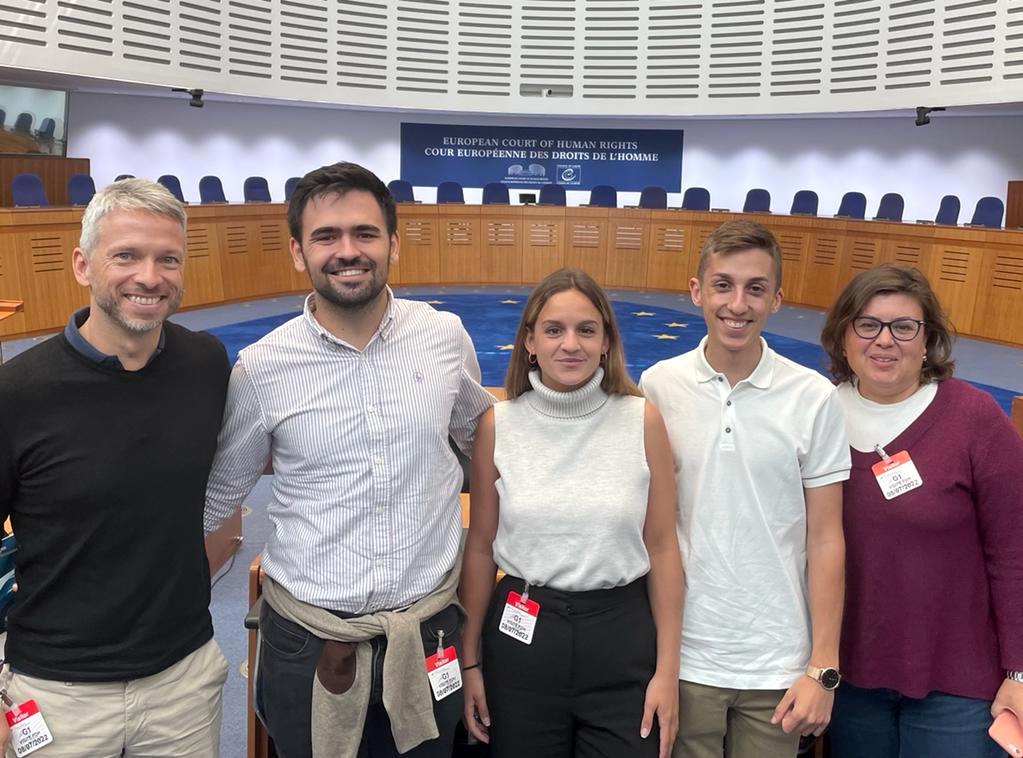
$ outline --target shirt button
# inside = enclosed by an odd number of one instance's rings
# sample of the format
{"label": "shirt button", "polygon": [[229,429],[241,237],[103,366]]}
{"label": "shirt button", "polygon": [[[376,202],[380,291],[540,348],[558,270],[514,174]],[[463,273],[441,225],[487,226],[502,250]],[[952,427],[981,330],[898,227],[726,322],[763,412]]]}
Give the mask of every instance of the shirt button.
{"label": "shirt button", "polygon": [[374,465],[382,465],[383,463],[383,458],[380,456],[375,456],[374,455],[373,460]]}
{"label": "shirt button", "polygon": [[732,405],[732,401],[731,400],[727,400],[726,403],[727,406],[731,406]]}
{"label": "shirt button", "polygon": [[375,413],[376,410],[374,405],[370,405],[368,406],[367,407],[367,411],[371,414]]}
{"label": "shirt button", "polygon": [[731,432],[731,428],[730,427],[726,427],[725,431],[726,433],[730,433]]}
{"label": "shirt button", "polygon": [[719,382],[725,381],[724,380],[724,378],[722,376],[718,376],[717,378]]}

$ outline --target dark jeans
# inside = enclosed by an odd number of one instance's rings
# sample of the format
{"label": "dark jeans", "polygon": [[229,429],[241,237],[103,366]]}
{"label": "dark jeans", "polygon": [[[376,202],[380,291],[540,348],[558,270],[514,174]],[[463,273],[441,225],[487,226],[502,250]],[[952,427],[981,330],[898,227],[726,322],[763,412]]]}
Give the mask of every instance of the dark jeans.
{"label": "dark jeans", "polygon": [[843,682],[837,692],[830,728],[831,758],[1004,758],[1005,754],[986,732],[992,721],[989,701],[933,692],[921,699],[910,698],[888,689],[863,689]]}
{"label": "dark jeans", "polygon": [[[310,719],[313,677],[324,645],[323,641],[300,626],[284,618],[264,602],[260,615],[260,641],[254,700],[256,711],[273,741],[278,758],[312,758]],[[373,668],[370,703],[358,756],[362,758],[395,758],[399,755],[393,741],[390,722],[382,702],[382,669],[386,648],[386,638],[379,637],[371,640]],[[460,692],[455,692],[439,702],[434,701],[434,712],[440,736],[404,754],[403,758],[451,758],[455,729],[461,717],[463,700]],[[436,652],[439,631],[443,631],[444,646],[454,645],[461,658],[461,615],[457,607],[452,605],[421,624],[424,658]]]}
{"label": "dark jeans", "polygon": [[657,723],[646,740],[639,737],[647,685],[656,668],[656,635],[644,578],[619,588],[586,592],[565,592],[539,587],[530,588],[530,598],[541,604],[532,642],[529,646],[498,631],[509,589],[521,593],[523,580],[506,576],[497,586],[484,623],[483,638],[484,679],[491,722],[490,758],[657,758],[659,742]]}

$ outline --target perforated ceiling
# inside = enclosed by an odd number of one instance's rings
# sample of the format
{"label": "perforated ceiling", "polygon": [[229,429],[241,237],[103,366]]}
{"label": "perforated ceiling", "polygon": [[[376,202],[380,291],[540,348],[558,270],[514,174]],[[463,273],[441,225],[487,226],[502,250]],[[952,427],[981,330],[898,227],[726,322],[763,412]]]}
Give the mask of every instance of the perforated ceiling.
{"label": "perforated ceiling", "polygon": [[0,58],[7,66],[262,97],[425,109],[523,113],[640,115],[710,115],[844,111],[1023,101],[1023,0],[574,0],[326,0],[0,0]]}

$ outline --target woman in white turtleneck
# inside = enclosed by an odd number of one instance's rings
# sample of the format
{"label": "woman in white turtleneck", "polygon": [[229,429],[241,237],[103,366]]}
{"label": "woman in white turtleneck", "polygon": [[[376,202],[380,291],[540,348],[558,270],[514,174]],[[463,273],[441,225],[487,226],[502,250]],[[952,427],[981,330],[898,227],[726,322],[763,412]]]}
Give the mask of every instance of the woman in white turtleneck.
{"label": "woman in white turtleneck", "polygon": [[[466,724],[472,735],[489,744],[492,758],[539,758],[605,756],[668,758],[677,728],[678,658],[682,593],[682,572],[675,528],[675,488],[671,452],[660,412],[644,400],[627,373],[619,333],[605,292],[582,270],[562,269],[547,276],[532,293],[521,317],[505,385],[509,399],[486,412],[480,421],[472,461],[472,508],[459,595],[467,613],[462,655]],[[506,574],[494,589],[497,567]]]}

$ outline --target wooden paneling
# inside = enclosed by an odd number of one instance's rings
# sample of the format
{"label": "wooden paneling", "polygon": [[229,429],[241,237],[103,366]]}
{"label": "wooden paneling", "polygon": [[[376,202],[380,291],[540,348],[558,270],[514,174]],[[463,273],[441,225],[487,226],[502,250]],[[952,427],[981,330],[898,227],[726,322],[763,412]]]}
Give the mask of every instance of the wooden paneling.
{"label": "wooden paneling", "polygon": [[529,208],[523,219],[523,230],[522,253],[523,257],[522,284],[536,284],[548,274],[565,265],[565,208],[561,207],[538,206]]}
{"label": "wooden paneling", "polygon": [[35,173],[42,181],[50,206],[68,206],[67,181],[72,174],[90,174],[90,159],[65,158],[57,156],[38,156],[30,157],[0,156],[0,206],[9,207],[13,205],[13,199],[11,185],[13,177],[20,173]]}
{"label": "wooden paneling", "polygon": [[1023,181],[1009,181],[1007,189],[1006,208],[1005,229],[1012,229],[1023,228]]}
{"label": "wooden paneling", "polygon": [[471,206],[441,205],[438,209],[440,228],[440,274],[442,282],[451,283],[475,284],[481,282],[481,255],[480,206]]}
{"label": "wooden paneling", "polygon": [[979,287],[984,296],[977,298],[972,321],[972,333],[987,338],[1010,342],[1023,342],[1023,233],[1016,233],[1020,243],[1012,245],[999,244],[983,251],[983,262],[979,278]]}
{"label": "wooden paneling", "polygon": [[606,281],[608,220],[610,209],[573,207],[566,210],[565,265],[586,271],[599,283],[603,285]]}
{"label": "wooden paneling", "polygon": [[437,210],[438,206],[420,206],[409,204],[401,204],[398,211],[398,218],[400,249],[399,260],[396,269],[400,283],[407,284],[436,283],[441,281],[440,274],[440,249]]}
{"label": "wooden paneling", "polygon": [[[700,247],[716,226],[743,214],[668,210],[500,206],[443,206],[403,204],[399,209],[400,258],[390,273],[391,284],[499,283],[532,285],[563,264],[580,267],[608,286],[663,289],[684,292],[697,267]],[[777,236],[784,256],[783,281],[786,302],[827,308],[847,278],[882,261],[899,261],[924,270],[959,332],[1023,345],[1023,231],[934,226],[785,215],[757,215]],[[189,244],[185,307],[310,289],[306,274],[294,271],[289,253],[284,204],[189,206]],[[78,239],[81,209],[0,209],[0,297],[26,301],[24,311],[0,324],[0,337],[60,328],[70,310],[87,301],[86,292],[72,278],[69,256]]]}
{"label": "wooden paneling", "polygon": [[606,279],[607,286],[616,287],[642,288],[646,286],[648,275],[650,210],[616,210],[610,214],[608,226],[608,245]]}
{"label": "wooden paneling", "polygon": [[693,272],[689,268],[687,241],[691,231],[681,218],[673,218],[679,214],[665,211],[652,211],[651,217],[646,287],[650,289],[662,289],[682,292],[688,290],[688,280]]}
{"label": "wooden paneling", "polygon": [[518,284],[522,282],[523,274],[523,206],[491,206],[483,206],[480,219],[482,236],[481,243],[481,283],[505,283]]}

